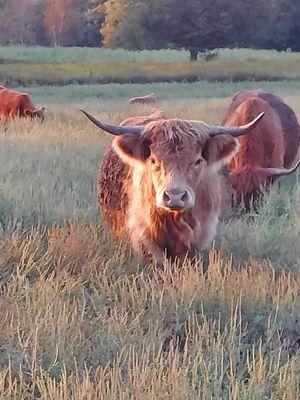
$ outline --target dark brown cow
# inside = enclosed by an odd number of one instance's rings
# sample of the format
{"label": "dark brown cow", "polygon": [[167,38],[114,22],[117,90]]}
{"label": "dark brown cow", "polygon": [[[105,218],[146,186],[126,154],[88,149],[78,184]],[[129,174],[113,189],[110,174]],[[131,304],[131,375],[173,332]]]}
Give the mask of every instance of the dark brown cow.
{"label": "dark brown cow", "polygon": [[35,118],[40,118],[43,122],[44,118],[45,108],[39,109],[35,107],[30,99],[29,95],[25,93],[20,93],[3,87],[0,91],[0,119],[7,121],[8,119],[18,117],[22,117],[34,119]]}
{"label": "dark brown cow", "polygon": [[235,128],[226,128],[218,126],[209,126],[202,122],[163,118],[151,120],[151,116],[141,125],[136,125],[140,120],[140,116],[127,122],[127,126],[112,126],[97,120],[89,114],[84,112],[87,117],[100,128],[116,136],[104,157],[100,170],[98,185],[99,202],[103,217],[114,233],[121,236],[129,234],[134,249],[141,256],[161,264],[165,255],[173,259],[177,257],[182,260],[187,254],[192,258],[202,249],[209,245],[215,236],[222,207],[224,188],[224,179],[218,172],[222,165],[229,161],[238,149],[238,141],[234,137],[249,131],[256,125],[261,115],[245,127]]}
{"label": "dark brown cow", "polygon": [[[298,166],[286,169],[286,166],[291,166],[294,162],[297,153],[299,140],[299,125],[294,114],[280,99],[272,95],[259,91],[257,92],[250,92],[250,97],[248,97],[249,92],[240,92],[234,97],[225,118],[225,122],[226,126],[234,126],[247,123],[258,113],[264,112],[265,116],[262,122],[254,128],[250,135],[239,137],[240,147],[238,152],[228,164],[229,172],[229,181],[233,189],[236,202],[240,204],[243,200],[248,211],[251,205],[252,200],[257,200],[268,185],[275,182],[279,177],[293,172]],[[271,105],[261,97],[262,93],[266,100],[270,99]],[[288,115],[292,118],[289,124]],[[281,127],[284,123],[285,131]],[[278,110],[282,110],[281,115]],[[275,104],[274,108],[271,104]]]}

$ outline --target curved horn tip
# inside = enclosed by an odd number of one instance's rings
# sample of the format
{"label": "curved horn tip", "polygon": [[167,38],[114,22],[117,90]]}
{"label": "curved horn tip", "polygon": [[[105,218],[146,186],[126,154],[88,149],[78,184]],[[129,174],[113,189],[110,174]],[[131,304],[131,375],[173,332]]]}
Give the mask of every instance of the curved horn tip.
{"label": "curved horn tip", "polygon": [[265,112],[263,112],[259,114],[254,121],[257,122],[265,116]]}
{"label": "curved horn tip", "polygon": [[80,108],[79,110],[80,110],[86,117],[88,113],[83,109]]}
{"label": "curved horn tip", "polygon": [[288,169],[280,168],[265,168],[266,171],[269,176],[280,177],[280,176],[289,175],[293,173],[299,168],[300,164],[300,159],[293,167]]}

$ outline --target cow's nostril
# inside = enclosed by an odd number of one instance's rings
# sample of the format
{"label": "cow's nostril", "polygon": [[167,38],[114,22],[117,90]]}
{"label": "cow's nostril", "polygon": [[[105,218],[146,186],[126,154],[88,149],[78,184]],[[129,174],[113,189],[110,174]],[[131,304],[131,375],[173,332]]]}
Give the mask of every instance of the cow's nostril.
{"label": "cow's nostril", "polygon": [[186,190],[185,190],[181,198],[181,199],[184,203],[188,198],[188,194]]}
{"label": "cow's nostril", "polygon": [[171,198],[166,190],[165,192],[164,190],[163,198],[164,202],[170,202]]}

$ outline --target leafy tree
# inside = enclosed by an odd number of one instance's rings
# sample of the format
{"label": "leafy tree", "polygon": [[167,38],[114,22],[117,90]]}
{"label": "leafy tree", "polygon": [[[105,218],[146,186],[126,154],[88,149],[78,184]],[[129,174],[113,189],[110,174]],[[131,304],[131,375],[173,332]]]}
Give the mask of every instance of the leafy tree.
{"label": "leafy tree", "polygon": [[268,43],[268,47],[273,48],[280,50],[284,50],[290,48],[294,51],[300,51],[300,0],[273,0],[273,8],[275,8],[272,34]]}
{"label": "leafy tree", "polygon": [[45,12],[44,23],[49,35],[52,44],[56,45],[73,46],[97,46],[102,43],[99,31],[101,22],[101,14],[94,9],[93,13],[89,10],[95,6],[94,0],[49,0]]}
{"label": "leafy tree", "polygon": [[166,47],[166,41],[153,33],[156,27],[161,21],[165,6],[164,0],[161,1],[157,0],[107,0],[102,2],[102,7],[105,17],[104,21],[101,27],[101,31],[104,45],[112,48],[121,47],[133,50],[137,50],[159,48]]}
{"label": "leafy tree", "polygon": [[198,52],[214,49],[218,47],[237,46],[258,46],[263,39],[268,33],[270,22],[268,0],[253,0],[248,4],[242,0],[200,0],[185,0],[183,5],[182,0],[108,0],[104,3],[105,15],[105,20],[101,30],[103,37],[104,45],[112,47],[125,47],[131,49],[136,49],[166,47],[173,47],[184,48],[190,51],[191,60],[197,60]]}
{"label": "leafy tree", "polygon": [[68,13],[70,12],[72,5],[72,0],[49,0],[45,12],[44,23],[49,33],[52,42],[55,46],[64,44],[64,34],[67,29]]}
{"label": "leafy tree", "polygon": [[165,38],[166,42],[174,45],[177,47],[184,48],[190,51],[191,60],[197,60],[197,56],[200,51],[214,49],[218,47],[224,47],[230,44],[230,35],[232,28],[230,14],[230,0],[216,0],[213,2],[210,0],[185,0],[183,7],[181,0],[166,0],[164,20],[159,23],[155,32]]}
{"label": "leafy tree", "polygon": [[69,11],[66,17],[64,34],[63,39],[64,45],[73,46],[99,46],[101,43],[101,38],[99,30],[102,22],[101,13],[98,11],[91,12],[91,8],[93,7],[93,3],[89,0],[72,0],[72,6]]}
{"label": "leafy tree", "polygon": [[18,0],[6,0],[0,8],[0,44],[24,44],[28,45],[33,44],[47,44],[46,41],[45,30],[43,24],[43,12],[45,4],[44,0],[24,0],[21,2]]}

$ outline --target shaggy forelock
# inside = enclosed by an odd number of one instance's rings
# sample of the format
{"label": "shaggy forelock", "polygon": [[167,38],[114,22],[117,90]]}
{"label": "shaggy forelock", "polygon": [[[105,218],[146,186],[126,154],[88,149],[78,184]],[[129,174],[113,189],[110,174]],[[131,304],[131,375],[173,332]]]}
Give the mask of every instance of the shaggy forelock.
{"label": "shaggy forelock", "polygon": [[196,125],[187,121],[179,119],[170,119],[166,120],[162,119],[163,120],[154,121],[147,124],[143,132],[142,136],[146,139],[151,139],[155,142],[160,144],[173,142],[174,143],[189,144],[195,140],[206,140],[209,135],[209,126],[204,123],[200,123]]}

